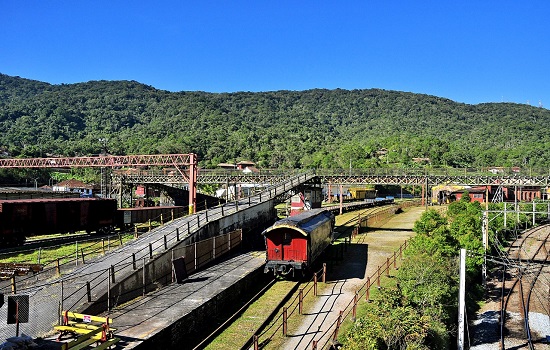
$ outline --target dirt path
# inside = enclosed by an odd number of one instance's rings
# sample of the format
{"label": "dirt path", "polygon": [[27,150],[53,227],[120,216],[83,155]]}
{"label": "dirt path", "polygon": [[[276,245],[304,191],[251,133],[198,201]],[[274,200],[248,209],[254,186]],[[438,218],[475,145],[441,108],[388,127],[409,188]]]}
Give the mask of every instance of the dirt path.
{"label": "dirt path", "polygon": [[[311,349],[314,339],[320,345],[325,344],[330,337],[330,333],[324,334],[338,318],[339,311],[345,308],[353,299],[356,290],[366,282],[366,278],[376,272],[379,266],[383,265],[388,257],[392,256],[394,251],[407,239],[413,235],[412,228],[414,223],[424,211],[424,207],[414,207],[408,209],[404,212],[393,217],[379,228],[368,231],[363,244],[352,244],[345,253],[345,261],[332,271],[327,273],[327,282],[328,286],[319,296],[314,308],[305,315],[305,320],[298,329],[290,329],[288,338],[283,349]],[[365,237],[357,237],[360,242]]]}

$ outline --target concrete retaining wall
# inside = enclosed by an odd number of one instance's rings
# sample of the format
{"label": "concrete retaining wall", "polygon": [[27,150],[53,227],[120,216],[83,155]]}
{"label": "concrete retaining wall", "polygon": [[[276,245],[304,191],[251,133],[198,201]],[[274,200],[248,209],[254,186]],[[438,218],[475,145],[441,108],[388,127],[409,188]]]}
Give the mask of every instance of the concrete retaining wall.
{"label": "concrete retaining wall", "polygon": [[188,349],[192,348],[214,331],[221,323],[221,321],[226,319],[238,310],[243,301],[260,291],[266,283],[268,278],[263,272],[263,266],[258,268],[216,296],[186,315],[175,321],[171,326],[166,328],[143,342],[135,348],[140,350],[147,349],[169,349],[184,348]]}
{"label": "concrete retaining wall", "polygon": [[[143,282],[145,277],[146,293],[168,284],[172,282],[172,256],[178,257],[185,255],[184,247],[190,244],[239,229],[243,229],[243,241],[240,248],[249,249],[253,247],[263,250],[261,231],[272,224],[276,218],[273,201],[270,200],[242,210],[214,221],[208,223],[193,234],[180,241],[170,249],[155,256],[153,260],[147,261],[144,268],[142,261],[137,262],[138,269],[118,280],[111,287],[111,307],[125,303],[143,295]],[[91,303],[85,305],[77,311],[89,314],[98,314],[107,310],[107,303],[108,293],[106,292]]]}

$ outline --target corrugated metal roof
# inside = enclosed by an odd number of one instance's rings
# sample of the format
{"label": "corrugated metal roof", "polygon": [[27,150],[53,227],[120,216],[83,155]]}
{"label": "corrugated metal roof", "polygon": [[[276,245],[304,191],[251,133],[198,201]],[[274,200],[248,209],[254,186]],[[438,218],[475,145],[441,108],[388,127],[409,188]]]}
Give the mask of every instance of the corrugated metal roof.
{"label": "corrugated metal roof", "polygon": [[320,225],[324,223],[332,218],[332,214],[328,211],[319,207],[318,209],[312,209],[299,214],[295,216],[293,216],[280,220],[276,222],[270,227],[265,230],[262,234],[264,235],[268,232],[276,229],[283,228],[289,228],[294,229],[300,232],[305,236],[309,235],[312,231]]}
{"label": "corrugated metal roof", "polygon": [[74,179],[69,179],[71,180],[66,180],[59,183],[54,186],[58,187],[77,188],[91,189],[94,187],[91,185],[86,184],[81,181]]}

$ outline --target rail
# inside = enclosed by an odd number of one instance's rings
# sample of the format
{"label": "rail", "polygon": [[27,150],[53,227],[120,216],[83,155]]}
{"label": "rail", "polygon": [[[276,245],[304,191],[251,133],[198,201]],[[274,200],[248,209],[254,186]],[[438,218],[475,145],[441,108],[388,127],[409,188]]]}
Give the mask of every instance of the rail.
{"label": "rail", "polygon": [[[268,326],[263,325],[254,333],[241,349],[242,350],[249,349],[251,345],[255,350],[260,349],[266,344],[272,341],[275,336],[281,331],[283,336],[287,336],[289,319],[294,315],[303,313],[303,307],[305,299],[308,295],[317,296],[318,284],[320,282],[324,283],[326,276],[326,263],[322,268],[314,272],[312,277],[292,300],[284,306],[278,305],[267,319],[273,319]],[[389,276],[390,270],[397,268],[397,263],[398,259],[402,259],[403,252],[406,248],[408,243],[406,240],[392,256],[388,257],[385,264],[377,267],[377,271],[366,280],[358,289],[354,297],[346,306],[343,310],[340,310],[338,319],[331,323],[328,329],[317,337],[319,339],[310,341],[312,349],[323,349],[328,345],[337,339],[340,328],[343,322],[351,316],[355,320],[358,303],[364,299],[367,303],[370,299],[370,289],[376,284],[376,288],[380,288],[381,283],[381,279],[383,275]],[[325,342],[320,348],[319,340],[327,338]]]}
{"label": "rail", "polygon": [[[533,341],[529,323],[529,314],[531,298],[536,282],[544,267],[544,262],[548,261],[548,255],[546,251],[543,255],[544,259],[540,265],[534,270],[537,272],[530,272],[533,278],[526,292],[524,289],[523,284],[527,277],[527,269],[531,264],[539,253],[544,249],[550,235],[544,226],[529,230],[525,237],[517,238],[508,249],[507,254],[510,259],[507,263],[503,264],[502,271],[500,314],[500,320],[499,324],[500,330],[500,347],[505,350],[505,337],[507,332],[505,328],[507,317],[507,311],[511,302],[514,297],[514,293],[518,294],[518,308],[523,321],[524,334],[530,349],[534,349]],[[544,234],[546,231],[546,237],[535,237],[536,242],[541,242],[533,253],[525,259],[520,258],[522,251],[528,252],[525,248],[525,242],[536,234]],[[510,267],[515,267],[519,270],[511,286],[506,284],[506,277],[509,273],[508,271]],[[512,256],[512,248],[517,249],[517,257]],[[517,286],[519,292],[515,291]]]}
{"label": "rail", "polygon": [[[241,199],[206,209],[193,215],[176,219],[169,224],[158,228],[151,234],[143,235],[137,240],[132,239],[133,233],[108,238],[105,246],[105,241],[96,243],[88,250],[76,246],[74,252],[62,258],[50,261],[41,272],[34,275],[14,278],[6,283],[0,284],[0,294],[30,294],[31,307],[50,311],[41,322],[34,322],[26,325],[25,333],[31,336],[39,336],[52,330],[45,326],[56,322],[59,307],[81,311],[92,303],[108,311],[124,299],[134,295],[139,296],[171,281],[171,271],[160,273],[153,277],[149,275],[157,258],[164,254],[169,254],[175,245],[212,222],[224,217],[235,215],[249,208],[270,200],[288,197],[293,188],[311,179],[313,174],[300,174],[289,179],[283,183],[274,184],[255,196]],[[144,271],[147,279],[140,288],[127,295],[110,294],[126,277]],[[119,254],[116,263],[106,263],[113,251],[108,249],[120,246],[126,241],[124,250],[132,254]],[[4,316],[0,316],[0,337],[8,338],[12,335],[9,327],[3,322]],[[93,251],[101,253],[97,258],[91,259]],[[183,255],[176,251],[175,256]],[[109,266],[97,268],[105,265]]]}

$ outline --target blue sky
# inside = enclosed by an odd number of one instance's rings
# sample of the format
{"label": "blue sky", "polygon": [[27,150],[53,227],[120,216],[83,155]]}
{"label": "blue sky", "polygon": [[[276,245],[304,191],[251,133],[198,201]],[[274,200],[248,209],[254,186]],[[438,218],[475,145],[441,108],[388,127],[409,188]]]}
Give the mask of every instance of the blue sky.
{"label": "blue sky", "polygon": [[53,84],[83,82],[91,80],[133,80],[169,91],[206,91],[213,92],[303,90],[314,88],[353,89],[378,88],[435,95],[466,103],[509,102],[550,105],[550,0],[519,1],[515,0],[409,1],[404,0],[356,1],[300,0],[210,1],[127,1],[109,0],[79,1],[0,0],[0,73],[48,82]]}

